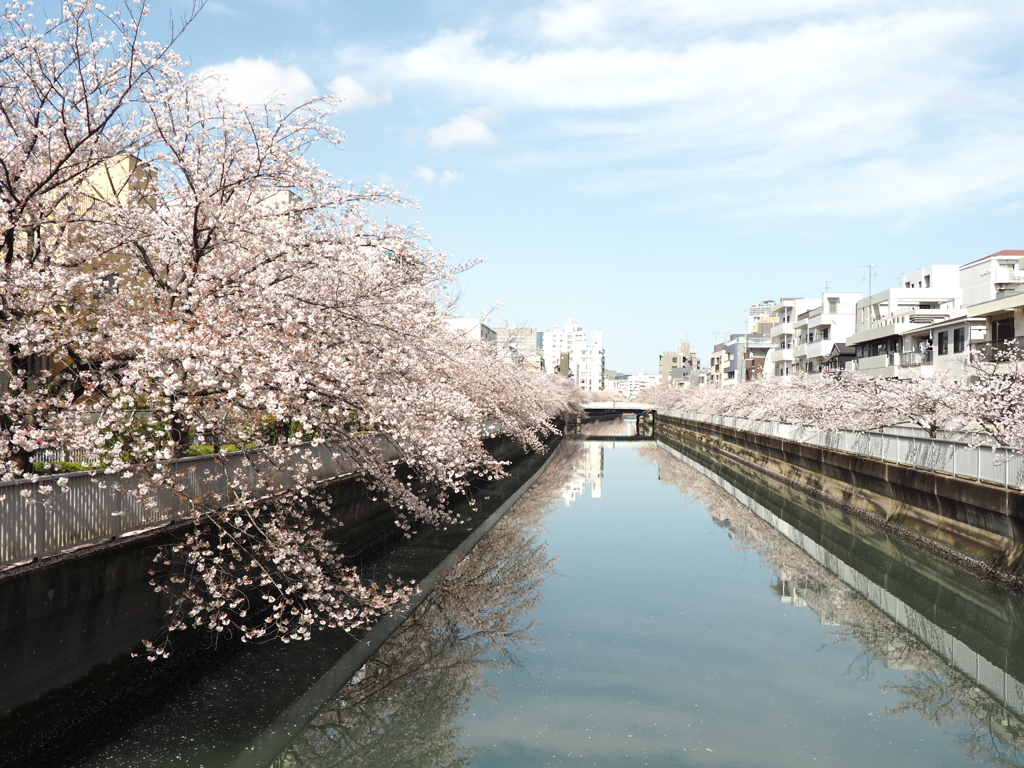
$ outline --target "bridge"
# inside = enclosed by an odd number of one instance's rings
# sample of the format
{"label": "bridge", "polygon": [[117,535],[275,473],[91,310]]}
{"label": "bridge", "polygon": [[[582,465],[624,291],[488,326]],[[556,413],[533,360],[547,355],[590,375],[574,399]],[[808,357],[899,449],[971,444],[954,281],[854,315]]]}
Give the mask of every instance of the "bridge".
{"label": "bridge", "polygon": [[586,414],[594,416],[601,415],[625,414],[642,415],[657,413],[659,407],[652,404],[630,401],[612,401],[608,402],[590,402],[581,404]]}

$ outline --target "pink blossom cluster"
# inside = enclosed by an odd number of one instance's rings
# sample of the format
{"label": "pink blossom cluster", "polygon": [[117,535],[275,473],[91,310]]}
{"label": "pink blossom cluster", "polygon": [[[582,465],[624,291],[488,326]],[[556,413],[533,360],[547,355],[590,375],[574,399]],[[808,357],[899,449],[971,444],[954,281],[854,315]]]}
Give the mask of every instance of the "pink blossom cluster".
{"label": "pink blossom cluster", "polygon": [[[359,467],[368,488],[393,503],[402,526],[450,520],[449,504],[476,480],[500,476],[504,468],[485,449],[482,437],[490,424],[533,451],[572,408],[573,388],[564,381],[530,372],[448,327],[452,287],[463,265],[451,264],[417,229],[371,219],[369,207],[413,205],[393,188],[336,181],[308,157],[310,147],[340,145],[343,136],[328,123],[332,100],[315,100],[290,109],[274,99],[253,108],[236,105],[185,70],[168,45],[149,41],[140,28],[148,8],[135,2],[119,15],[90,0],[66,0],[59,15],[37,30],[25,4],[9,3],[0,18],[0,344],[0,477],[36,477],[40,451],[91,455],[99,474],[153,507],[167,491],[187,499],[197,525],[181,544],[162,553],[154,584],[173,596],[168,625],[239,631],[246,638],[304,639],[315,626],[361,627],[407,595],[410,587],[366,585],[332,548],[326,534],[335,523],[325,496],[304,480],[304,443],[326,444]],[[197,449],[252,451],[251,473],[234,481],[230,498],[188,498],[185,483],[165,463]],[[388,434],[405,458],[400,470],[362,435],[371,432]],[[155,642],[151,656],[167,651]]]}
{"label": "pink blossom cluster", "polygon": [[764,377],[735,385],[694,387],[675,389],[662,386],[641,391],[637,399],[677,410],[713,415],[741,417],[809,426],[822,430],[870,431],[908,424],[923,428],[934,438],[940,433],[973,443],[990,442],[1024,452],[1024,357],[1011,345],[989,356],[996,359],[987,362],[978,354],[970,364],[970,377],[956,378],[939,372],[932,376],[905,379],[873,378],[853,373],[812,375],[798,374],[787,377]]}

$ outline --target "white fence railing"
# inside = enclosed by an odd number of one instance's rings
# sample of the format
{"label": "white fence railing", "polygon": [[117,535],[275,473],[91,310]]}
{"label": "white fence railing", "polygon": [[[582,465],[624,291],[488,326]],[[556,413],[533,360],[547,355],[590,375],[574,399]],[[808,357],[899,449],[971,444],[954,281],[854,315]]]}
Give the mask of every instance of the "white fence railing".
{"label": "white fence railing", "polygon": [[[248,497],[290,487],[298,475],[313,483],[323,483],[357,472],[357,464],[326,444],[297,446],[281,464],[276,466],[266,453],[236,452],[175,460],[156,465],[164,475],[171,475],[184,488],[180,495],[168,489],[157,490],[153,504],[143,506],[138,499],[140,483],[147,483],[152,467],[142,472],[129,471],[108,475],[101,470],[45,476],[37,481],[21,480],[0,483],[0,568],[144,530],[176,520],[185,513],[190,500],[205,498],[220,499],[224,507],[237,497],[237,488],[244,488]],[[387,461],[399,459],[398,450],[384,436],[366,436]]]}
{"label": "white fence railing", "polygon": [[929,438],[922,430],[911,427],[894,428],[885,432],[859,432],[845,431],[827,432],[804,426],[736,417],[713,416],[699,413],[657,409],[660,415],[696,421],[849,453],[883,461],[1015,489],[1024,489],[1024,456],[1006,448],[989,445],[974,446],[962,441]]}

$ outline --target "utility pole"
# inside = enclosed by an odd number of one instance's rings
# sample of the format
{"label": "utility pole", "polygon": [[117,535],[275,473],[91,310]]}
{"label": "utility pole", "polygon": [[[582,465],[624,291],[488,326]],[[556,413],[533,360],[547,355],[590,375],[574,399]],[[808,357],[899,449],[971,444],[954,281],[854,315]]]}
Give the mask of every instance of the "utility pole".
{"label": "utility pole", "polygon": [[862,267],[868,270],[867,278],[863,278],[868,282],[869,289],[868,296],[872,296],[872,287],[873,279],[877,277],[877,273],[875,269],[877,266],[877,264],[873,264],[869,265],[862,265]]}

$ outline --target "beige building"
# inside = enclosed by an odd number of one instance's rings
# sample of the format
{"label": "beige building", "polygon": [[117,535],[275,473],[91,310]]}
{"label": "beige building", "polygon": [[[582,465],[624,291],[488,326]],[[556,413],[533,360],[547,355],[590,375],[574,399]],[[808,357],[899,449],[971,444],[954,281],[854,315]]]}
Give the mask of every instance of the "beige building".
{"label": "beige building", "polygon": [[673,384],[677,386],[684,386],[694,383],[691,379],[700,366],[700,359],[692,352],[688,342],[680,342],[678,351],[662,353],[659,357],[659,384]]}

